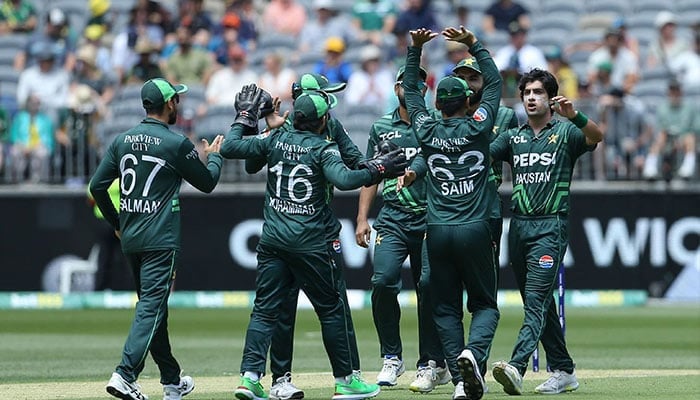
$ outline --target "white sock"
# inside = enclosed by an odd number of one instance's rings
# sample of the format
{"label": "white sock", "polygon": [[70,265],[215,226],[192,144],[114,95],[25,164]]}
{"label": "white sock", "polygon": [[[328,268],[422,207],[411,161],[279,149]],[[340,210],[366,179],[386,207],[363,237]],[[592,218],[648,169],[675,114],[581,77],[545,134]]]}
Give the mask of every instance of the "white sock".
{"label": "white sock", "polygon": [[260,377],[258,373],[257,372],[245,371],[243,375],[245,377],[254,381],[259,381]]}
{"label": "white sock", "polygon": [[346,384],[349,383],[353,375],[351,373],[350,375],[343,377],[336,377],[335,379],[336,383]]}

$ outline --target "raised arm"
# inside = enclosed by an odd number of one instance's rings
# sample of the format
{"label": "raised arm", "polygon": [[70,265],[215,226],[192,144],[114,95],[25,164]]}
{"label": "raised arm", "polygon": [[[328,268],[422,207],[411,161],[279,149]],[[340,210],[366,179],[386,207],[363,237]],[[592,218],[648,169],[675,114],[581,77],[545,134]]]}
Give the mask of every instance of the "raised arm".
{"label": "raised arm", "polygon": [[193,144],[187,139],[182,142],[180,146],[176,163],[176,167],[178,171],[183,178],[197,189],[206,193],[210,193],[216,186],[220,177],[221,169],[223,162],[221,155],[219,153],[223,137],[222,135],[217,135],[210,145],[204,138],[204,150],[207,154],[207,164],[206,166],[200,161],[198,153]]}
{"label": "raised arm", "polygon": [[438,34],[428,29],[421,28],[410,32],[412,40],[412,45],[408,47],[408,52],[406,60],[406,66],[402,85],[404,92],[406,107],[408,111],[410,120],[415,132],[419,132],[419,130],[425,121],[431,118],[427,110],[423,96],[418,84],[420,77],[420,66],[419,66],[423,45],[437,36]]}

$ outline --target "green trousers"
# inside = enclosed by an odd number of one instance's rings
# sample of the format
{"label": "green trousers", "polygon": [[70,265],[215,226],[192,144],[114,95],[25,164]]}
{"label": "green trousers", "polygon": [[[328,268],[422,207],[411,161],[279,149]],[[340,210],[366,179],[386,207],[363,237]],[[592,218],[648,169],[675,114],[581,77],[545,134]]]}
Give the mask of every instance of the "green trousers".
{"label": "green trousers", "polygon": [[559,216],[537,217],[514,216],[511,220],[509,234],[509,257],[524,306],[524,320],[516,341],[511,358],[510,364],[515,366],[523,376],[527,369],[529,359],[541,340],[545,351],[547,363],[552,370],[561,370],[570,373],[574,370],[574,363],[567,349],[564,336],[560,326],[554,296],[557,280],[558,270],[564,257],[568,241],[567,220]]}
{"label": "green trousers", "polygon": [[411,231],[403,231],[397,226],[390,230],[385,224],[377,226],[377,237],[374,248],[372,287],[371,299],[374,324],[378,335],[381,356],[394,355],[402,359],[402,343],[400,335],[400,323],[401,309],[397,297],[403,287],[401,273],[404,260],[408,257],[417,301],[419,352],[419,357],[415,367],[426,366],[429,360],[434,360],[439,366],[443,366],[445,358],[432,316],[430,294],[428,290],[429,280],[429,265],[424,240],[425,230]]}
{"label": "green trousers", "polygon": [[[294,340],[295,323],[296,317],[299,287],[295,284],[293,289],[289,293],[287,300],[284,301],[280,308],[279,318],[271,342],[269,355],[270,357],[270,367],[273,382],[287,372],[292,372],[292,364]],[[347,325],[349,329],[348,333],[351,337],[350,343],[351,347],[351,364],[353,370],[361,370],[356,338],[349,305],[347,298],[346,283],[344,277],[341,276],[339,283],[340,287],[339,294],[342,296],[345,307],[345,313]],[[335,258],[340,275],[344,270],[344,263],[342,255]]]}
{"label": "green trousers", "polygon": [[167,330],[168,308],[167,302],[175,275],[179,259],[178,250],[172,250],[160,250],[126,254],[127,259],[133,271],[139,300],[136,305],[135,314],[128,336],[124,345],[121,362],[115,371],[130,383],[136,381],[144,366],[146,357],[149,352],[160,370],[160,383],[165,384],[180,384],[180,367],[172,353]]}
{"label": "green trousers", "polygon": [[289,298],[290,291],[297,285],[305,292],[320,320],[323,342],[330,361],[334,377],[344,377],[353,372],[352,357],[353,349],[357,349],[356,338],[349,333],[352,329],[352,320],[346,314],[347,304],[346,297],[340,293],[346,286],[337,260],[339,256],[330,243],[324,250],[299,250],[294,252],[262,244],[258,244],[258,267],[256,281],[256,296],[247,331],[240,370],[256,372],[264,375],[268,350],[280,316],[280,309]]}
{"label": "green trousers", "polygon": [[[455,384],[462,380],[456,362],[457,357],[466,348],[472,352],[482,373],[486,370],[492,342],[500,316],[497,305],[497,266],[495,260],[495,249],[488,221],[477,221],[463,225],[429,225],[427,231],[427,246],[430,264],[430,290],[432,294],[433,316],[452,376]],[[467,293],[467,309],[471,314],[468,339],[465,345],[463,318],[463,297],[465,288]]]}

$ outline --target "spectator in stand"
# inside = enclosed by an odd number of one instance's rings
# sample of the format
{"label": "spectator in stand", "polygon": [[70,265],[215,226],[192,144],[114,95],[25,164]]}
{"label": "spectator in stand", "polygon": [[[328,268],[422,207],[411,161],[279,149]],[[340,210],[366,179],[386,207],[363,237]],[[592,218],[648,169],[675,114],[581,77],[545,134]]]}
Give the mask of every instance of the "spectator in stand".
{"label": "spectator in stand", "polygon": [[361,42],[370,43],[380,46],[386,45],[395,25],[397,12],[394,1],[390,0],[361,0],[354,3],[352,10],[352,23],[355,29],[357,37]]}
{"label": "spectator in stand", "polygon": [[93,46],[96,50],[96,65],[102,73],[113,78],[116,78],[116,74],[113,68],[113,65],[111,53],[111,49],[104,44],[103,39],[106,32],[104,25],[96,24],[91,24],[86,27],[83,33],[83,37],[85,41],[85,45]]}
{"label": "spectator in stand", "polygon": [[313,5],[316,17],[305,24],[299,36],[299,51],[303,53],[312,52],[319,55],[323,53],[323,49],[324,42],[318,38],[326,38],[334,36],[340,37],[346,40],[350,38],[352,33],[346,21],[339,17],[337,11],[334,9],[332,0],[314,0]]}
{"label": "spectator in stand", "polygon": [[405,9],[399,13],[395,27],[399,32],[407,32],[411,30],[420,28],[433,29],[431,30],[437,29],[437,20],[429,0],[407,0]]}
{"label": "spectator in stand", "polygon": [[[668,87],[668,98],[656,110],[657,127],[658,131],[645,161],[643,176],[648,179],[657,179],[662,175],[666,180],[670,180],[674,172],[682,179],[691,179],[695,175],[696,163],[696,152],[695,143],[698,132],[694,132],[697,126],[695,122],[697,111],[696,106],[690,101],[683,99],[681,83],[672,79]],[[676,168],[677,160],[680,165]]]}
{"label": "spectator in stand", "polygon": [[[178,22],[174,21],[168,8],[162,4],[161,0],[137,0],[133,8],[143,11],[145,14],[145,20],[148,26],[158,26],[165,36],[174,33],[176,27],[179,26]],[[164,43],[159,42],[160,46]]]}
{"label": "spectator in stand", "polygon": [[527,29],[516,22],[512,22],[509,28],[510,40],[509,45],[501,48],[495,53],[494,60],[503,77],[503,98],[515,98],[519,97],[518,83],[521,76],[535,68],[546,70],[547,66],[547,62],[541,50],[527,42]]}
{"label": "spectator in stand", "polygon": [[138,56],[134,50],[134,48],[138,40],[144,38],[159,49],[163,47],[164,41],[164,30],[158,23],[149,21],[149,15],[160,18],[161,14],[155,11],[149,14],[149,8],[135,6],[130,11],[130,20],[126,28],[114,38],[112,49],[112,58],[116,75],[119,81],[124,80],[127,73],[138,60]]}
{"label": "spectator in stand", "polygon": [[694,35],[693,47],[692,49],[680,54],[671,62],[670,66],[672,71],[684,85],[687,88],[692,88],[696,89],[700,88],[700,31]]}
{"label": "spectator in stand", "polygon": [[238,33],[239,41],[243,46],[246,51],[252,51],[256,48],[256,44],[258,36],[258,28],[260,16],[255,7],[253,0],[234,0],[230,10],[234,12],[239,16],[241,24]]}
{"label": "spectator in stand", "polygon": [[214,25],[208,12],[204,10],[203,6],[204,0],[181,0],[179,5],[180,11],[179,26],[187,26],[192,33],[193,37],[193,43],[199,46],[206,46],[209,42]]}
{"label": "spectator in stand", "polygon": [[156,58],[157,49],[149,42],[147,38],[142,38],[135,45],[134,50],[139,56],[138,61],[130,70],[127,76],[126,82],[129,84],[142,84],[151,79],[152,79],[164,76]]}
{"label": "spectator in stand", "polygon": [[258,81],[258,77],[256,73],[247,67],[245,50],[239,45],[235,44],[230,46],[229,51],[229,65],[214,72],[211,77],[207,85],[205,93],[206,103],[209,105],[217,105],[230,106],[234,105],[236,93],[240,92],[244,86]]}
{"label": "spectator in stand", "polygon": [[295,0],[271,0],[265,9],[263,15],[263,23],[267,33],[275,33],[285,35],[298,36],[302,30],[306,23],[307,17],[305,8]]}
{"label": "spectator in stand", "polygon": [[618,30],[622,41],[623,46],[630,50],[635,56],[638,61],[640,54],[639,43],[635,37],[631,36],[627,30],[627,23],[623,17],[618,17],[612,22],[611,28]]}
{"label": "spectator in stand", "polygon": [[36,28],[37,22],[37,13],[32,1],[26,0],[2,0],[2,4],[0,4],[0,35],[10,33],[30,33]]}
{"label": "spectator in stand", "polygon": [[89,17],[86,26],[93,25],[98,25],[103,27],[105,31],[110,31],[113,25],[113,16],[109,13],[111,4],[109,0],[89,0],[88,5],[89,13]]}
{"label": "spectator in stand", "polygon": [[206,84],[213,67],[213,56],[203,48],[194,45],[193,40],[192,32],[189,27],[181,26],[176,29],[177,41],[177,48],[169,58],[162,63],[161,67],[165,73],[166,77],[168,81],[191,86]]}
{"label": "spectator in stand", "polygon": [[53,151],[54,141],[54,123],[51,117],[41,110],[41,97],[32,93],[27,98],[23,109],[17,113],[13,119],[10,132],[11,153],[11,177],[13,182],[23,182],[29,165],[29,180],[34,183],[41,182],[49,182],[49,158]]}
{"label": "spectator in stand", "polygon": [[62,108],[66,106],[69,90],[69,75],[64,69],[55,67],[56,56],[48,43],[43,43],[43,47],[37,49],[36,57],[39,64],[29,67],[20,73],[17,89],[17,104],[22,105],[27,104],[31,93],[37,97],[47,114],[51,116],[54,122],[58,120],[58,111]]}
{"label": "spectator in stand", "polygon": [[530,26],[530,21],[527,9],[517,2],[510,0],[497,0],[488,7],[485,12],[482,21],[482,26],[483,32],[487,35],[492,33],[497,30],[509,32],[511,24],[515,23],[527,30]]}
{"label": "spectator in stand", "polygon": [[594,98],[594,99],[605,94],[610,92],[614,87],[611,80],[611,77],[613,65],[610,61],[601,61],[594,69],[594,73],[595,79],[588,82],[587,89],[587,94]]}
{"label": "spectator in stand", "polygon": [[675,15],[669,11],[662,11],[657,14],[655,21],[655,26],[658,30],[658,36],[655,40],[650,42],[646,64],[648,67],[663,66],[668,67],[673,64],[678,56],[690,48],[688,42],[683,38],[677,35],[677,28]]}
{"label": "spectator in stand", "polygon": [[559,85],[559,94],[571,100],[575,100],[579,98],[578,89],[579,84],[577,75],[564,58],[561,47],[555,45],[548,48],[545,52],[545,58],[547,62],[547,70],[555,76]]}
{"label": "spectator in stand", "polygon": [[285,66],[284,58],[280,52],[274,52],[266,55],[263,61],[265,70],[260,77],[258,81],[258,86],[265,89],[273,98],[278,97],[283,104],[288,101],[292,102],[292,93],[290,89],[293,83],[297,80],[297,76],[294,70]]}
{"label": "spectator in stand", "polygon": [[602,147],[602,151],[593,152],[596,179],[600,180],[623,179],[639,179],[653,132],[652,124],[643,102],[633,96],[626,95],[622,89],[614,88],[607,93],[599,97],[598,104],[600,119],[599,125],[602,131],[606,132]]}
{"label": "spectator in stand", "polygon": [[349,78],[344,99],[348,105],[358,105],[375,106],[379,111],[376,113],[379,115],[388,101],[390,97],[394,95],[392,86],[395,82],[394,74],[386,68],[382,60],[382,53],[379,47],[370,44],[362,48],[360,54],[361,64],[361,68],[352,72]]}
{"label": "spectator in stand", "polygon": [[95,48],[89,44],[85,44],[79,48],[76,54],[76,64],[73,72],[72,83],[70,90],[74,89],[74,85],[84,84],[90,87],[94,91],[97,96],[96,103],[100,112],[104,114],[115,93],[115,82],[109,77],[101,72],[96,64],[97,52]]}
{"label": "spectator in stand", "polygon": [[60,170],[61,176],[67,184],[73,184],[84,185],[88,180],[90,174],[96,169],[98,162],[97,156],[100,149],[100,142],[97,135],[96,126],[103,116],[106,110],[99,97],[99,93],[95,89],[84,83],[77,83],[72,86],[69,96],[67,107],[61,110],[59,114],[59,122],[55,137],[58,144],[62,162]]}
{"label": "spectator in stand", "polygon": [[352,65],[344,59],[345,43],[342,38],[333,36],[328,38],[325,43],[325,50],[326,54],[323,60],[318,61],[315,65],[313,72],[327,77],[330,83],[347,83],[352,72]]}
{"label": "spectator in stand", "polygon": [[637,81],[639,75],[637,62],[634,55],[630,50],[623,46],[622,37],[619,30],[613,29],[609,29],[604,36],[603,46],[596,50],[589,56],[588,63],[588,80],[589,84],[596,84],[598,76],[598,67],[604,63],[609,62],[611,66],[610,82],[612,86],[622,88],[626,93],[630,93]]}
{"label": "spectator in stand", "polygon": [[234,11],[227,11],[224,15],[221,21],[221,27],[220,32],[214,35],[207,46],[208,51],[214,54],[216,63],[223,65],[228,65],[228,49],[230,44],[241,44],[245,49],[245,44],[241,42],[239,32],[241,25],[241,19]]}
{"label": "spectator in stand", "polygon": [[16,54],[14,66],[16,70],[21,71],[36,64],[37,58],[37,54],[47,46],[50,47],[56,58],[57,66],[61,66],[67,71],[72,70],[75,61],[74,54],[76,43],[75,33],[71,30],[65,13],[60,8],[51,8],[46,16],[46,22],[43,31],[36,31],[29,39],[24,51]]}

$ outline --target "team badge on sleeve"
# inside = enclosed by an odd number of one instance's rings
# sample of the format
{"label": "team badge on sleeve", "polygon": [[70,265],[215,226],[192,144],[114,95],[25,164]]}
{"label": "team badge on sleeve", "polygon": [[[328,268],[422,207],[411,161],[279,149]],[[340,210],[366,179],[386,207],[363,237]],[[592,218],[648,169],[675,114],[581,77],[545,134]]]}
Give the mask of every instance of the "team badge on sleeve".
{"label": "team badge on sleeve", "polygon": [[337,253],[341,253],[341,245],[340,240],[337,240],[337,239],[332,242],[332,246],[333,250]]}
{"label": "team badge on sleeve", "polygon": [[553,258],[549,255],[544,255],[540,257],[539,261],[539,265],[541,268],[548,269],[553,267],[554,262]]}
{"label": "team badge on sleeve", "polygon": [[488,113],[486,109],[482,107],[480,107],[474,112],[473,117],[473,119],[479,122],[481,122],[485,121],[488,117]]}

